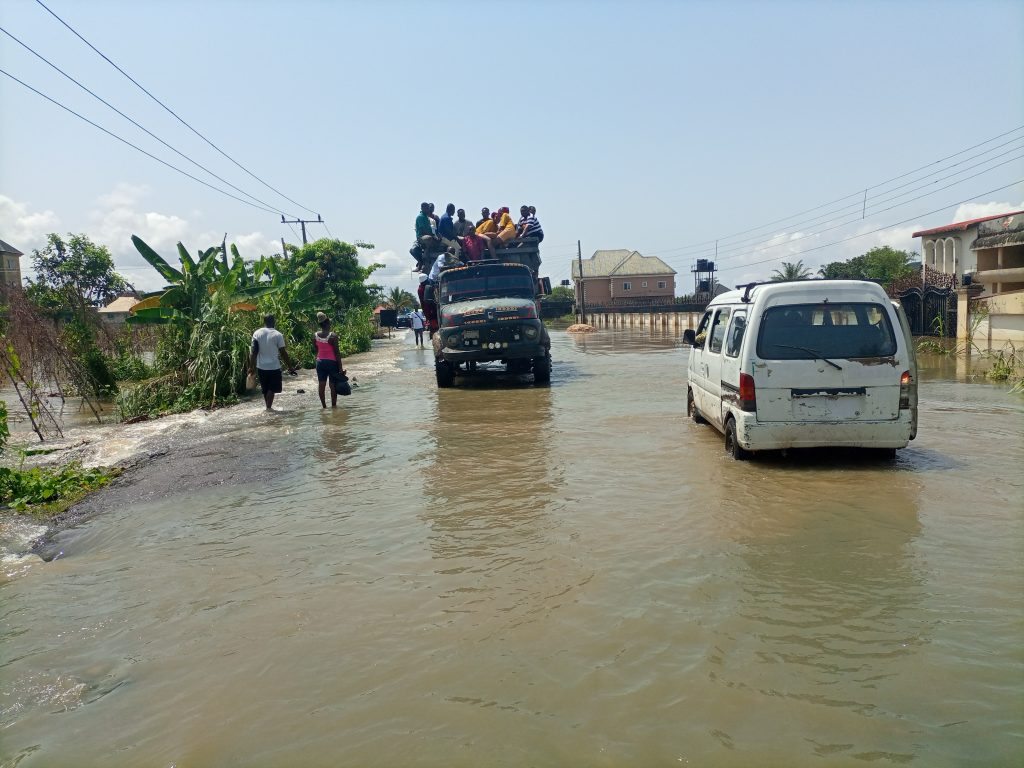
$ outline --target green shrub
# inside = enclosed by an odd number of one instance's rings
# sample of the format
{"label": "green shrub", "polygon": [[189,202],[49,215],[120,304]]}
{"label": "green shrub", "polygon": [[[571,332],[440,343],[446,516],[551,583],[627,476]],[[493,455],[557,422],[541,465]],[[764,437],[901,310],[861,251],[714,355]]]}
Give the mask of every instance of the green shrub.
{"label": "green shrub", "polygon": [[58,468],[34,468],[27,470],[0,467],[0,502],[20,511],[34,505],[73,501],[91,491],[102,487],[119,474],[117,470],[101,468],[83,468],[80,464],[74,463]]}

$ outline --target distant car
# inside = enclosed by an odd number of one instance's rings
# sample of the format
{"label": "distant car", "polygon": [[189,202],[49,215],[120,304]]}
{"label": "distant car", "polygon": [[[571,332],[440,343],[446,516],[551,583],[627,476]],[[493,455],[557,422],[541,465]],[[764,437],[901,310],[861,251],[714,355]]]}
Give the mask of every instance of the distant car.
{"label": "distant car", "polygon": [[395,327],[398,328],[406,328],[411,327],[411,320],[412,312],[404,312],[397,315]]}

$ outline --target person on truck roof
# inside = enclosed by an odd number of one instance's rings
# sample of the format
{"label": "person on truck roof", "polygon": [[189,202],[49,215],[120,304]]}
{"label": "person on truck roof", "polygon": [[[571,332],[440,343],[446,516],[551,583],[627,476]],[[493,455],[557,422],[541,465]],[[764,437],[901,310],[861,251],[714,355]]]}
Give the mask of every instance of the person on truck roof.
{"label": "person on truck roof", "polygon": [[457,210],[457,219],[454,224],[455,233],[457,237],[462,237],[471,233],[475,233],[475,225],[465,218],[465,210],[461,208]]}
{"label": "person on truck roof", "polygon": [[517,239],[521,239],[527,237],[536,238],[538,243],[542,241],[544,236],[540,223],[532,212],[532,207],[524,205],[520,208],[521,216],[517,229]]}
{"label": "person on truck roof", "polygon": [[440,218],[438,226],[438,235],[442,244],[447,248],[453,250],[458,258],[461,254],[461,247],[458,241],[452,216],[455,211],[455,204],[449,203],[446,208],[445,214]]}
{"label": "person on truck roof", "polygon": [[438,241],[434,231],[432,220],[430,216],[430,204],[422,201],[419,215],[416,217],[415,226],[416,243],[420,250],[420,254],[417,260],[417,270],[422,271],[429,262],[429,254],[437,249]]}
{"label": "person on truck roof", "polygon": [[475,222],[475,228],[477,228],[481,225],[490,220],[491,216],[489,209],[486,207],[481,208],[481,218]]}

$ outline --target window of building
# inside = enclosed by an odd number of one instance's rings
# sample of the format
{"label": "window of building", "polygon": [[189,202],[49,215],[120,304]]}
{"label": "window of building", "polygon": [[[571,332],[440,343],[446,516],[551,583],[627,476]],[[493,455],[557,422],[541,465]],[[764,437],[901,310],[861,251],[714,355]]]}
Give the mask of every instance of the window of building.
{"label": "window of building", "polygon": [[648,286],[648,282],[646,281],[642,281],[641,286],[643,288],[647,288]]}
{"label": "window of building", "polygon": [[658,285],[656,286],[660,289],[664,289],[667,288],[667,282],[665,281],[658,281]]}
{"label": "window of building", "polygon": [[626,291],[630,291],[632,286],[631,287],[631,282],[624,282],[623,285],[623,290]]}

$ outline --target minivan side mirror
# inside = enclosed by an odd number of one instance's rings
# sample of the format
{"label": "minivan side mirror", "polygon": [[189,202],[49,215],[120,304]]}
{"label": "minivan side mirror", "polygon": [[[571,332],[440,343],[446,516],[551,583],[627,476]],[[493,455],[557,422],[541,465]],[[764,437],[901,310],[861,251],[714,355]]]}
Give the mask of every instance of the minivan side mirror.
{"label": "minivan side mirror", "polygon": [[695,346],[695,341],[696,337],[694,329],[688,329],[683,332],[682,339],[684,343],[691,346]]}

